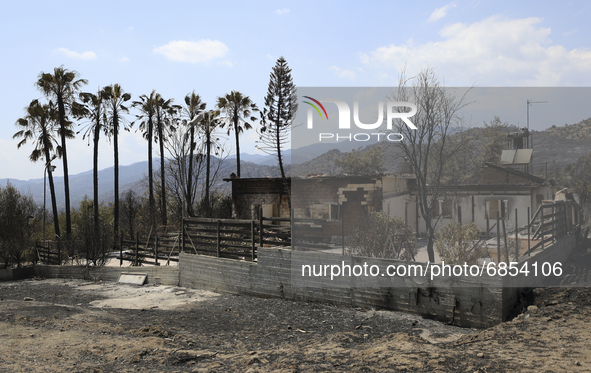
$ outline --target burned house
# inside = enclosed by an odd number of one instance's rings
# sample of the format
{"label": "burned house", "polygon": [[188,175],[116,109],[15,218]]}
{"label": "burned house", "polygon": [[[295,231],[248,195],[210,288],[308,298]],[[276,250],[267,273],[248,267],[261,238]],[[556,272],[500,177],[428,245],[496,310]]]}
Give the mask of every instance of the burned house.
{"label": "burned house", "polygon": [[[362,220],[368,212],[381,211],[382,207],[382,176],[314,176],[305,178],[288,178],[293,216],[302,225],[308,230],[302,234],[318,235],[327,237],[336,236],[341,236],[344,230],[349,230]],[[289,203],[286,195],[284,181],[280,178],[232,178],[224,180],[232,183],[233,213],[234,218],[241,219],[254,219],[258,217],[258,211],[262,208],[263,217],[289,217]]]}
{"label": "burned house", "polygon": [[[466,223],[474,222],[483,232],[487,228],[487,218],[496,219],[498,213],[500,219],[505,220],[506,225],[513,227],[515,223],[515,211],[517,210],[517,223],[521,226],[526,224],[528,217],[532,215],[544,201],[554,198],[549,181],[519,170],[487,162],[482,166],[480,184],[445,186],[441,188],[437,209],[432,218],[436,223],[436,228],[443,226],[453,221],[460,221]],[[397,216],[403,219],[419,233],[426,233],[426,227],[416,203],[418,192],[413,179],[409,177],[397,189],[384,187],[383,208],[390,216]]]}
{"label": "burned house", "polygon": [[[300,222],[307,222],[308,232],[325,237],[338,237],[345,235],[363,219],[367,213],[374,211],[384,211],[390,216],[401,218],[419,234],[427,233],[417,202],[418,191],[413,174],[383,174],[372,176],[316,176],[288,179],[293,217]],[[514,227],[517,210],[518,225],[523,226],[545,200],[554,199],[550,183],[544,179],[510,167],[485,162],[481,170],[481,179],[479,184],[445,186],[441,187],[436,213],[432,215],[436,229],[453,221],[460,221],[464,224],[474,222],[483,232],[487,229],[487,217],[494,221],[498,214],[508,227]],[[280,178],[233,178],[224,180],[232,183],[233,216],[240,219],[256,219],[261,208],[264,217],[290,217],[289,206],[284,181]]]}

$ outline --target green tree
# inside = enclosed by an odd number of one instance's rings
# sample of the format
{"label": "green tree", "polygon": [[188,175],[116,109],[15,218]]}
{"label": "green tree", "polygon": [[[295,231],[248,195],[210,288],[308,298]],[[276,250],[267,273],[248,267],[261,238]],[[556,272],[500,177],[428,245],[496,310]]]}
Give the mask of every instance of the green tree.
{"label": "green tree", "polygon": [[477,264],[477,259],[484,257],[489,257],[485,247],[478,239],[480,229],[473,222],[462,226],[459,222],[452,222],[439,229],[435,236],[435,245],[440,258],[447,263],[454,263],[463,265],[464,263],[471,264]]}
{"label": "green tree", "polygon": [[581,205],[591,202],[591,152],[585,156],[579,157],[574,167],[570,168],[571,181],[574,192],[578,194]]}
{"label": "green tree", "polygon": [[377,146],[373,146],[365,151],[354,151],[347,153],[345,153],[343,157],[335,160],[335,165],[341,168],[341,173],[358,176],[363,175],[372,175],[379,174],[385,171],[384,162],[384,155],[381,147]]}
{"label": "green tree", "polygon": [[[23,138],[17,145],[18,149],[29,141],[33,143],[34,149],[28,158],[34,163],[43,158],[47,171],[50,189],[53,217],[55,235],[60,238],[60,233],[59,218],[57,208],[54,185],[51,167],[47,167],[50,162],[61,152],[61,147],[58,145],[57,140],[54,136],[58,125],[58,110],[51,101],[47,104],[40,104],[38,100],[33,100],[26,109],[26,116],[17,120],[16,126],[20,129],[12,138]],[[64,134],[68,135],[71,131],[67,130]]]}
{"label": "green tree", "polygon": [[[182,110],[183,117],[186,119],[181,123],[188,127],[189,154],[188,159],[187,176],[185,192],[184,192],[188,215],[193,217],[194,213],[193,205],[195,198],[195,193],[193,181],[194,177],[193,170],[194,154],[196,146],[195,132],[198,125],[198,116],[203,113],[206,107],[206,103],[202,101],[201,97],[193,91],[194,92],[184,97],[185,105]],[[184,151],[182,156],[184,160]]]}
{"label": "green tree", "polygon": [[296,88],[291,75],[291,68],[289,68],[284,57],[280,57],[273,68],[270,77],[267,94],[265,98],[265,108],[260,112],[261,120],[261,126],[259,132],[259,148],[266,153],[277,157],[281,174],[284,184],[285,192],[288,197],[288,203],[291,211],[291,201],[289,188],[283,162],[282,148],[289,142],[290,130],[298,108]]}
{"label": "green tree", "polygon": [[61,152],[63,163],[64,182],[65,194],[66,222],[66,232],[68,236],[72,233],[70,207],[70,200],[69,177],[66,144],[66,140],[71,132],[72,123],[68,119],[67,113],[71,111],[74,104],[76,95],[84,84],[87,84],[87,80],[79,78],[78,72],[68,70],[61,66],[54,68],[54,74],[41,72],[36,83],[37,88],[47,97],[55,99],[57,105],[58,111],[59,124],[60,128],[58,132],[61,138]]}
{"label": "green tree", "polygon": [[248,121],[254,121],[257,119],[251,115],[259,111],[257,107],[248,96],[243,95],[241,92],[232,90],[230,94],[217,98],[217,108],[227,115],[227,120],[232,124],[228,126],[228,135],[231,129],[235,132],[237,172],[237,177],[241,177],[240,170],[240,154],[239,137],[242,132],[252,129],[251,125]]}
{"label": "green tree", "polygon": [[35,247],[35,236],[34,231],[36,227],[35,221],[39,216],[38,209],[32,197],[21,194],[15,187],[8,183],[5,188],[0,187],[0,254],[4,260],[5,268],[12,260],[19,268],[24,258],[27,251]]}
{"label": "green tree", "polygon": [[[86,196],[80,203],[79,209],[73,210],[73,224],[75,228],[74,232],[75,242],[74,240],[75,250],[79,256],[85,256],[87,264],[91,264],[95,266],[103,266],[108,260],[106,254],[109,248],[108,242],[112,236],[110,217],[112,213],[110,209],[102,204],[99,207],[99,216],[97,220],[93,215],[94,206],[94,201],[90,200]],[[96,221],[100,222],[98,231],[94,228]]]}
{"label": "green tree", "polygon": [[128,130],[129,123],[123,115],[129,113],[129,110],[125,103],[131,99],[130,93],[125,93],[118,83],[104,88],[105,93],[107,96],[105,104],[106,104],[108,136],[113,139],[114,157],[114,242],[118,242],[119,230],[119,217],[120,213],[119,200],[119,150],[118,139],[121,128]]}
{"label": "green tree", "polygon": [[481,155],[479,158],[480,164],[485,162],[498,163],[502,152],[505,148],[507,143],[508,122],[502,122],[498,116],[494,116],[493,120],[488,122],[484,121],[484,126],[482,129],[482,136]]}
{"label": "green tree", "polygon": [[414,260],[417,251],[416,242],[416,236],[411,227],[406,224],[403,220],[397,217],[391,217],[383,212],[373,212],[368,214],[362,224],[355,228],[348,237],[346,244],[349,249],[350,254],[361,256]]}

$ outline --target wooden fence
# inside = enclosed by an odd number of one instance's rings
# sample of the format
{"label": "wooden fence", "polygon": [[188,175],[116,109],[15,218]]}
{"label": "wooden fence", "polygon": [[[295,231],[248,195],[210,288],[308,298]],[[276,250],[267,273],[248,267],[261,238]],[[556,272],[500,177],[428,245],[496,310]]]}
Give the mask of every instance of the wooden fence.
{"label": "wooden fence", "polygon": [[141,240],[137,234],[135,240],[124,240],[121,238],[119,244],[119,256],[116,258],[120,260],[120,265],[123,265],[124,260],[130,261],[133,266],[146,265],[153,265],[158,266],[162,264],[168,265],[172,262],[179,262],[178,258],[181,245],[181,237],[180,233],[170,233],[166,234],[151,235],[147,239]]}
{"label": "wooden fence", "polygon": [[291,246],[291,225],[281,225],[281,223],[290,222],[290,218],[267,218],[262,216],[257,220],[233,219],[187,218],[183,219],[182,245],[183,251],[198,253],[220,257],[255,260],[257,247],[272,246]]}

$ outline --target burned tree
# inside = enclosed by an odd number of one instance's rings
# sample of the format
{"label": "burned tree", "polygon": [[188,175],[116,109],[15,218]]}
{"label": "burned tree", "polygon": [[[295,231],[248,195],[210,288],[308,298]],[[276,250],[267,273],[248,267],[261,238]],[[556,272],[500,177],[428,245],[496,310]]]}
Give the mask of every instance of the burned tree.
{"label": "burned tree", "polygon": [[468,142],[463,140],[462,120],[459,116],[460,110],[467,105],[465,92],[458,97],[439,82],[433,69],[425,69],[413,78],[407,79],[403,74],[400,80],[398,91],[393,95],[395,101],[415,103],[418,112],[411,118],[416,130],[399,119],[394,123],[398,132],[403,136],[403,140],[398,143],[416,178],[417,195],[416,202],[426,227],[428,238],[427,250],[430,261],[434,262],[434,239],[437,220],[433,221],[437,214],[439,203],[443,193],[442,189],[445,171],[448,163],[458,159],[467,148]]}

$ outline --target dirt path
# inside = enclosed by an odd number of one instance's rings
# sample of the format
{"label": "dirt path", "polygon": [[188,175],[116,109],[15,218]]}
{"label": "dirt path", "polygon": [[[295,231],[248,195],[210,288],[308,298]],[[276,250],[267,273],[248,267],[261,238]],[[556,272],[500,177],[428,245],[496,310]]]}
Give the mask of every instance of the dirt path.
{"label": "dirt path", "polygon": [[394,312],[342,308],[283,300],[220,295],[199,290],[160,286],[139,287],[109,283],[93,283],[74,280],[45,280],[0,283],[0,372],[317,372],[386,372],[390,371],[443,372],[505,372],[509,371],[554,372],[590,371],[591,306],[589,289],[553,289],[536,291],[535,305],[514,320],[483,331],[453,327],[415,316]]}

